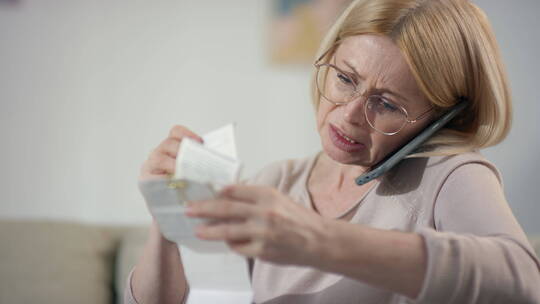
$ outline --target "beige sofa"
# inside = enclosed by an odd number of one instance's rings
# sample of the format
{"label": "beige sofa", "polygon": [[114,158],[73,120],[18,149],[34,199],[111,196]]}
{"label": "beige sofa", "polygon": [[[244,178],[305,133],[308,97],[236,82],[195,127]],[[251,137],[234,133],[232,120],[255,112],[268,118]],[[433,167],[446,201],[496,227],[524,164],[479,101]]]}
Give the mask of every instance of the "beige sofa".
{"label": "beige sofa", "polygon": [[[122,295],[127,275],[138,258],[147,236],[148,227],[138,226],[125,227],[98,225],[89,225],[72,222],[50,221],[26,221],[0,220],[0,303],[5,304],[40,303],[44,304],[51,303],[59,304],[68,303],[91,304],[110,303],[122,303]],[[535,247],[537,254],[540,254],[540,237],[531,237],[531,241]]]}
{"label": "beige sofa", "polygon": [[52,221],[26,221],[0,220],[0,303],[5,304],[41,303],[71,304],[76,303],[81,304],[122,303],[122,293],[127,275],[138,258],[147,235],[147,227],[139,226],[122,227],[99,225],[88,225],[74,222]]}

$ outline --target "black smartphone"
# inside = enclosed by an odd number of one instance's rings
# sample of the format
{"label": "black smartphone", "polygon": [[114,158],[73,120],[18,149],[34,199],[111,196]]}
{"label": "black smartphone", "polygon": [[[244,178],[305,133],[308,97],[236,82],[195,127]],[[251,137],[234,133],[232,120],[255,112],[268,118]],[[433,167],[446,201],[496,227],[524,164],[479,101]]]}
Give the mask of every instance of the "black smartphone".
{"label": "black smartphone", "polygon": [[372,170],[363,174],[355,179],[356,185],[362,185],[374,179],[379,177],[388,171],[400,162],[405,157],[416,149],[437,131],[440,129],[450,121],[467,106],[467,100],[462,100],[461,102],[455,105],[436,121],[432,123],[407,143],[397,150],[375,165]]}

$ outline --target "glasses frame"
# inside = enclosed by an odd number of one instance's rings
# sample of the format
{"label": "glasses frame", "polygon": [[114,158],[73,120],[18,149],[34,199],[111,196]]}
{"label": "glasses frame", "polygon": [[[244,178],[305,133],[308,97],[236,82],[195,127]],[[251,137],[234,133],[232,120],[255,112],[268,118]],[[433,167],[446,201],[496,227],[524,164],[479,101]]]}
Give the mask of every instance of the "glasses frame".
{"label": "glasses frame", "polygon": [[[339,44],[333,46],[319,57],[314,64],[315,68],[317,69],[316,74],[315,80],[317,88],[319,95],[327,101],[335,105],[341,105],[349,103],[360,97],[366,95],[363,93],[359,93],[355,84],[355,89],[350,101],[338,102],[333,101],[328,99],[322,92],[321,88],[319,86],[319,78],[320,68],[325,66],[333,68],[344,75],[348,75],[348,74],[335,65],[330,63],[320,63],[330,52],[336,48]],[[407,111],[403,106],[390,102],[392,104],[398,107],[402,111],[405,116],[405,121],[397,131],[393,132],[386,132],[376,129],[372,124],[368,118],[367,113],[367,108],[368,102],[364,102],[364,115],[366,120],[372,129],[378,132],[388,136],[394,135],[398,133],[403,129],[405,125],[409,124],[413,124],[422,119],[426,117],[427,114],[434,110],[434,107],[432,106],[426,111],[422,113],[414,119],[409,119],[409,115]],[[366,101],[373,97],[378,97],[386,101],[389,101],[381,95],[374,94],[366,97]]]}

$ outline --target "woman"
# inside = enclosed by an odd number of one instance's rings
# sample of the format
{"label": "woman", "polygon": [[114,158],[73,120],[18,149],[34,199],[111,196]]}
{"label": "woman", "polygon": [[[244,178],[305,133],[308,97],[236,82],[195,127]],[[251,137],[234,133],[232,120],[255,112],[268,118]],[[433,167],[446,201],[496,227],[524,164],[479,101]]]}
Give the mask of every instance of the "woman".
{"label": "woman", "polygon": [[[540,264],[504,197],[500,175],[495,167],[478,153],[479,149],[498,144],[510,129],[511,105],[509,89],[497,46],[486,17],[474,4],[464,0],[369,0],[353,2],[330,31],[321,46],[313,82],[313,97],[322,151],[309,157],[272,163],[247,182],[225,188],[216,200],[191,202],[189,216],[220,220],[217,224],[201,226],[197,233],[201,239],[226,241],[233,250],[247,257],[250,263],[255,303],[540,303]],[[177,247],[163,238],[154,222],[143,256],[132,272],[126,294],[128,301],[143,303],[182,302],[188,292]],[[418,150],[384,176],[358,187],[354,180],[461,100],[466,100],[467,108]],[[186,128],[176,126],[143,165],[140,179],[161,178],[174,171],[174,156],[183,137],[201,138]]]}

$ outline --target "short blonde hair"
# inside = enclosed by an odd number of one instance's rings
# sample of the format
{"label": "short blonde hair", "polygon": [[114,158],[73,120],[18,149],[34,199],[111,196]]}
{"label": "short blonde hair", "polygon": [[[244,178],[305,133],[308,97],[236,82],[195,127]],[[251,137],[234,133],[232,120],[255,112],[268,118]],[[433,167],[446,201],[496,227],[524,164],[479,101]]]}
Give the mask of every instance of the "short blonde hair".
{"label": "short blonde hair", "polygon": [[[442,112],[456,104],[461,97],[465,97],[469,103],[468,107],[452,121],[429,140],[412,157],[439,155],[450,155],[485,148],[499,143],[505,138],[510,129],[512,112],[510,89],[498,46],[488,19],[481,9],[467,0],[356,0],[346,9],[327,34],[320,47],[317,58],[348,37],[363,34],[381,34],[391,38],[401,50],[421,90],[436,109]],[[317,111],[320,99],[313,74],[312,89],[312,100]],[[326,58],[332,57],[335,49]]]}

